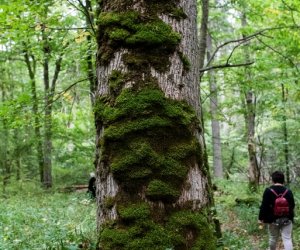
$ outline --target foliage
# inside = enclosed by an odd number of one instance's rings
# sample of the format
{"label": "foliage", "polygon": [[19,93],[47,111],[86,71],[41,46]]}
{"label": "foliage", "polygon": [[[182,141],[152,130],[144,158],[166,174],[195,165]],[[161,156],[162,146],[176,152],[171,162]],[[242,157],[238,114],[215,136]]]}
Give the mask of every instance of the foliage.
{"label": "foliage", "polygon": [[96,235],[95,215],[96,211],[96,207],[93,201],[89,200],[85,193],[76,194],[54,193],[50,192],[46,193],[31,182],[19,182],[16,184],[9,186],[7,196],[0,198],[0,231],[1,229],[0,242],[1,248],[9,250],[16,249],[59,249],[63,250],[88,249],[95,249]]}

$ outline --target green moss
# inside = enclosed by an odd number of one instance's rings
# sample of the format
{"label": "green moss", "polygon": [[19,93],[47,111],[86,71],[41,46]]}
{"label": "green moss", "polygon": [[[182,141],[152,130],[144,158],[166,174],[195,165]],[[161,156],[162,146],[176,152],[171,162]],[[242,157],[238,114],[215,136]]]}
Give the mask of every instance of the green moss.
{"label": "green moss", "polygon": [[[149,144],[141,143],[135,146],[131,147],[127,150],[120,150],[116,155],[114,160],[111,165],[111,170],[115,175],[117,179],[122,179],[124,182],[126,179],[137,178],[137,176],[144,177],[151,174],[151,169],[145,167],[152,167],[158,164],[158,156]],[[157,162],[155,165],[155,161]],[[136,172],[136,174],[133,173]]]}
{"label": "green moss", "polygon": [[199,143],[195,140],[194,140],[188,144],[187,143],[183,143],[174,145],[171,146],[171,151],[170,149],[169,157],[175,160],[183,160],[193,155],[196,155],[198,150],[197,151],[198,147],[197,144]]}
{"label": "green moss", "polygon": [[156,46],[173,47],[177,45],[180,41],[181,38],[179,34],[173,31],[171,27],[159,19],[139,26],[135,33],[131,36],[125,39],[126,44],[131,45],[136,45],[151,46],[155,47]]}
{"label": "green moss", "polygon": [[180,189],[177,188],[179,187],[174,187],[172,184],[164,182],[164,181],[156,179],[153,179],[149,184],[146,191],[146,196],[151,200],[156,201],[160,200],[169,203],[169,202],[173,202],[177,200],[180,194]]}
{"label": "green moss", "polygon": [[163,46],[164,48],[176,46],[180,41],[181,38],[179,33],[173,31],[171,27],[164,22],[158,18],[154,20],[146,22],[141,20],[138,13],[131,11],[121,13],[109,12],[102,12],[99,17],[98,23],[99,29],[103,29],[99,32],[105,32],[102,34],[107,34],[110,39],[116,41],[123,41],[123,46],[137,46],[141,45],[146,46]]}
{"label": "green moss", "polygon": [[110,39],[114,41],[122,41],[128,37],[130,36],[130,32],[125,29],[119,28],[114,28],[114,29],[110,31],[109,36]]}
{"label": "green moss", "polygon": [[103,202],[103,206],[108,209],[114,208],[112,207],[114,206],[116,202],[116,198],[111,196],[107,196],[107,198],[106,196]]}
{"label": "green moss", "polygon": [[[139,235],[139,237],[133,237],[130,243],[129,241],[126,249],[131,250],[151,250],[155,249],[160,250],[172,249],[172,244],[170,236],[168,232],[161,225],[154,223],[150,221],[147,221],[143,224],[145,225],[143,229],[143,234]],[[148,225],[145,224],[148,223]]]}
{"label": "green moss", "polygon": [[187,17],[187,16],[183,9],[182,8],[172,7],[171,8],[169,14],[170,12],[170,16],[174,17],[177,20],[186,19]]}
{"label": "green moss", "polygon": [[110,90],[113,95],[118,95],[120,92],[125,83],[125,76],[122,72],[115,70],[113,70],[109,78],[108,82]]}
{"label": "green moss", "polygon": [[[169,181],[180,186],[183,181],[190,163],[195,161],[194,157],[198,151],[198,147],[194,137],[191,132],[197,124],[197,119],[195,114],[191,108],[186,104],[182,102],[178,102],[166,98],[161,90],[153,86],[149,86],[139,90],[129,89],[122,89],[119,93],[113,100],[109,101],[105,98],[99,99],[95,106],[97,111],[96,115],[106,126],[104,133],[104,138],[102,147],[108,155],[111,155],[109,160],[111,169],[117,180],[124,183],[134,185],[133,180],[139,179],[150,180],[160,174]],[[124,77],[120,72],[114,71],[110,78],[110,88],[115,89],[124,84]],[[156,136],[154,139],[152,135]]]}
{"label": "green moss", "polygon": [[135,11],[129,11],[125,12],[101,12],[98,18],[97,23],[100,29],[101,28],[105,28],[109,26],[122,26],[126,28],[135,30],[138,23],[140,23],[139,17],[139,13]]}
{"label": "green moss", "polygon": [[141,203],[137,204],[130,204],[126,206],[122,206],[118,207],[118,212],[122,220],[127,221],[144,220],[150,217],[150,206],[146,203]]}
{"label": "green moss", "polygon": [[100,239],[99,243],[101,247],[100,249],[113,249],[136,250],[154,250],[152,249],[164,250],[172,247],[172,240],[170,236],[168,231],[162,226],[146,218],[139,218],[134,226],[130,225],[125,233],[123,229],[114,228],[114,229],[103,230],[100,234]]}
{"label": "green moss", "polygon": [[[100,12],[97,23],[99,28],[98,29],[97,41],[99,42],[99,62],[106,65],[113,56],[114,52],[118,50],[118,48],[125,47],[131,51],[123,58],[125,63],[130,66],[135,66],[139,65],[143,68],[144,65],[149,71],[150,65],[154,67],[158,70],[166,70],[169,64],[169,57],[181,40],[180,34],[172,30],[171,26],[162,21],[158,16],[154,14],[150,17],[146,17],[135,11],[125,11],[121,12]],[[147,52],[147,56],[144,55],[145,47],[150,48]],[[133,52],[130,48],[134,48]],[[161,63],[162,60],[165,63]]]}
{"label": "green moss", "polygon": [[[175,249],[184,249],[207,250],[216,250],[216,240],[213,231],[214,231],[211,224],[207,219],[207,214],[192,211],[188,211],[182,211],[174,213],[170,218],[168,222],[166,227],[173,231],[174,233]],[[186,235],[190,233],[193,232],[193,235],[197,237],[194,238],[190,238]],[[175,233],[174,228],[176,228]]]}
{"label": "green moss", "polygon": [[183,52],[178,52],[178,54],[181,60],[185,71],[189,71],[191,67],[191,65],[190,61],[187,56],[182,53]]}
{"label": "green moss", "polygon": [[[164,226],[157,223],[151,219],[151,209],[149,205],[145,203],[140,204],[133,204],[126,207],[119,208],[118,211],[120,214],[120,226],[118,227],[115,225],[109,228],[102,230],[100,234],[100,243],[101,249],[126,249],[130,250],[137,249],[141,249],[145,250],[149,249],[159,249],[163,250],[168,249],[180,250],[183,249],[206,250],[216,250],[216,240],[213,234],[212,224],[207,221],[205,214],[186,210],[172,213],[169,216],[165,217],[165,224]],[[195,237],[190,237],[192,232]],[[127,228],[126,232],[123,228]]]}
{"label": "green moss", "polygon": [[108,228],[104,227],[102,231],[100,232],[99,241],[100,246],[101,244],[101,249],[105,250],[120,249],[125,249],[123,248],[127,245],[125,244],[130,241],[130,237],[129,232],[125,229]]}
{"label": "green moss", "polygon": [[183,10],[182,8],[178,8],[177,5],[178,1],[176,0],[146,0],[145,2],[148,4],[150,12],[154,14],[159,13],[163,13],[168,15],[174,18],[179,21],[179,20],[187,18],[187,16]]}

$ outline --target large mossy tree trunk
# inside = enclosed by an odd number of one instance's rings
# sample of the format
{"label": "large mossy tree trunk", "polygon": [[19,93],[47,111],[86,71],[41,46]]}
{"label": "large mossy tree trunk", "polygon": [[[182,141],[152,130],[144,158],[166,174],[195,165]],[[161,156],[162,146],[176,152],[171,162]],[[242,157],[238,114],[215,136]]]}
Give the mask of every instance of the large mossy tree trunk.
{"label": "large mossy tree trunk", "polygon": [[97,134],[96,164],[97,168],[97,191],[99,243],[98,249],[215,249],[214,226],[209,214],[212,200],[207,162],[205,158],[203,132],[200,120],[201,114],[199,99],[199,59],[197,33],[197,10],[196,1],[188,0],[150,1],[107,0],[99,2],[101,12],[98,17],[98,36],[97,75],[98,83],[96,92],[95,115]]}

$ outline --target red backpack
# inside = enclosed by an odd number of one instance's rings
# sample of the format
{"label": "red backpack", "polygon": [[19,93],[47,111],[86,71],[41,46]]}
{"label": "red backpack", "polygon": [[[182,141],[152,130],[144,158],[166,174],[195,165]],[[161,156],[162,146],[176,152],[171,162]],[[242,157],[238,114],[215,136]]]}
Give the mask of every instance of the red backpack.
{"label": "red backpack", "polygon": [[278,194],[272,189],[270,189],[276,196],[273,212],[274,212],[274,215],[279,217],[288,216],[289,214],[289,204],[286,198],[284,198],[284,197],[288,191],[288,189],[285,190],[284,193],[280,194]]}

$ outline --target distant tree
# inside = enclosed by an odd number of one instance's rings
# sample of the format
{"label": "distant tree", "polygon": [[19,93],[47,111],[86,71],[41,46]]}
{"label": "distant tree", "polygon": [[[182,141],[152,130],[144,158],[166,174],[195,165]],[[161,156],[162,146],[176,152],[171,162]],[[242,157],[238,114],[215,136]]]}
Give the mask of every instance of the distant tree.
{"label": "distant tree", "polygon": [[162,249],[215,249],[214,230],[209,210],[212,203],[212,196],[201,121],[201,111],[199,93],[199,71],[204,59],[206,43],[201,39],[199,54],[197,34],[197,5],[195,0],[181,1],[180,5],[175,1],[135,1],[133,5],[125,1],[99,1],[98,35],[97,72],[98,83],[96,88],[95,117],[97,136],[96,143],[97,189],[99,249],[154,249],[158,246]]}

